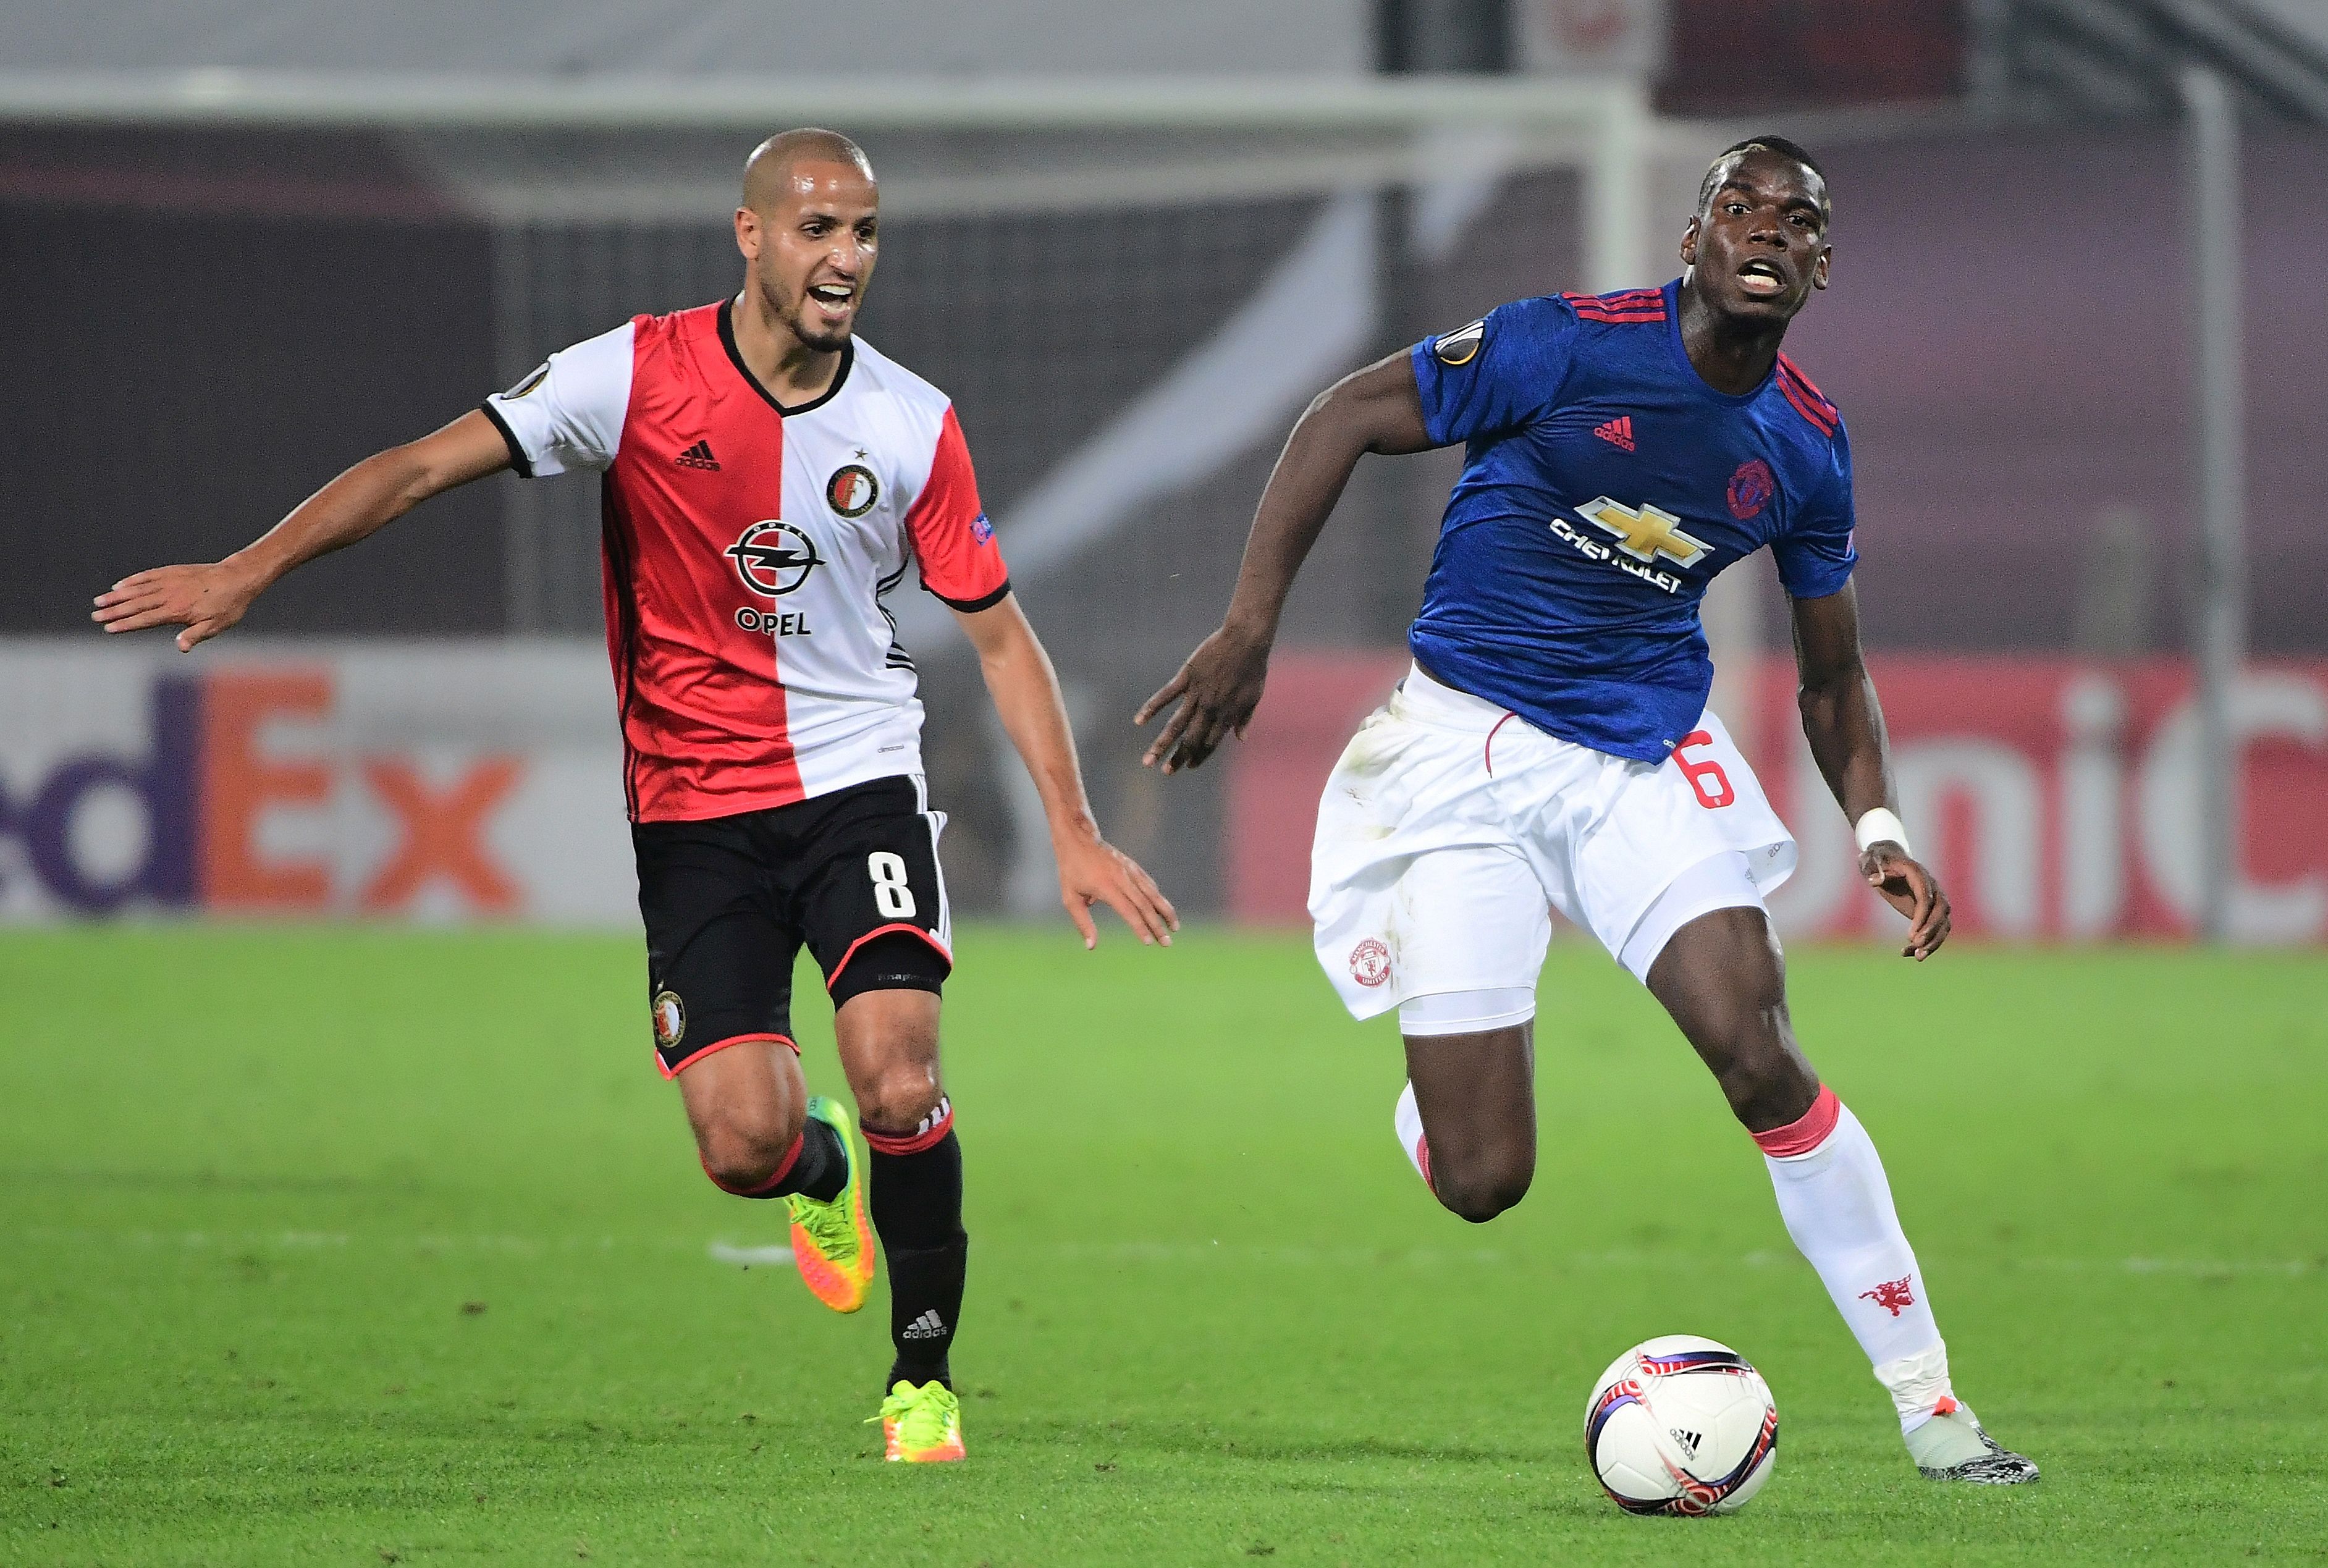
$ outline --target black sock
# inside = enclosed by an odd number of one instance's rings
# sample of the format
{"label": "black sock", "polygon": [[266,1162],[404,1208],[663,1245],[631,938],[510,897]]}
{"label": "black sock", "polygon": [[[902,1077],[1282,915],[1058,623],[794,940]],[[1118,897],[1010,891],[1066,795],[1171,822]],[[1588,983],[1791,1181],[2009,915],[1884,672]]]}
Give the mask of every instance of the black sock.
{"label": "black sock", "polygon": [[811,1117],[805,1121],[799,1151],[782,1177],[756,1190],[736,1193],[739,1196],[758,1199],[773,1198],[797,1192],[826,1203],[839,1195],[846,1182],[846,1159],[839,1134],[830,1124]]}
{"label": "black sock", "polygon": [[948,1355],[957,1329],[966,1273],[967,1236],[962,1226],[962,1173],[959,1141],[950,1125],[939,1141],[912,1153],[889,1153],[873,1146],[870,1155],[870,1212],[887,1261],[892,1302],[892,1336],[896,1356],[884,1391],[901,1379],[919,1385],[934,1380],[952,1387]]}

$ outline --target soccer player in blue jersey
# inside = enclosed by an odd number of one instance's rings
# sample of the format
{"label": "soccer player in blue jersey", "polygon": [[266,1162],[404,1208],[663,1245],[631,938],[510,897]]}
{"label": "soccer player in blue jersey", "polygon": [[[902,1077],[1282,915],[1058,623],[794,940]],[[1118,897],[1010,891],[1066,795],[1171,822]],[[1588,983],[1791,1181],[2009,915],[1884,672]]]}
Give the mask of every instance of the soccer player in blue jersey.
{"label": "soccer player in blue jersey", "polygon": [[1318,398],[1296,426],[1263,493],[1225,620],[1136,716],[1140,724],[1179,702],[1144,759],[1169,773],[1198,765],[1255,710],[1285,596],[1361,455],[1466,446],[1410,640],[1414,666],[1339,759],[1320,804],[1310,897],[1319,960],[1356,1018],[1398,1009],[1410,1077],[1394,1114],[1402,1146],[1442,1205],[1481,1222],[1520,1201],[1535,1164],[1532,1024],[1553,908],[1588,930],[1666,1006],[1764,1154],[1784,1220],[1892,1396],[1910,1455],[1927,1478],[2005,1484],[2035,1480],[2037,1467],[1993,1441],[1952,1390],[1945,1346],[1873,1141],[1798,1047],[1763,894],[1793,870],[1796,846],[1707,701],[1713,671],[1698,606],[1718,571],[1767,546],[1791,603],[1804,728],[1816,763],[1855,830],[1865,881],[1909,920],[1902,954],[1928,959],[1949,934],[1949,905],[1900,822],[1881,710],[1859,648],[1851,459],[1842,417],[1779,350],[1788,322],[1830,278],[1829,192],[1814,159],[1783,137],[1760,136],[1728,148],[1709,168],[1681,242],[1682,277],[1659,288],[1521,300],[1350,376]]}

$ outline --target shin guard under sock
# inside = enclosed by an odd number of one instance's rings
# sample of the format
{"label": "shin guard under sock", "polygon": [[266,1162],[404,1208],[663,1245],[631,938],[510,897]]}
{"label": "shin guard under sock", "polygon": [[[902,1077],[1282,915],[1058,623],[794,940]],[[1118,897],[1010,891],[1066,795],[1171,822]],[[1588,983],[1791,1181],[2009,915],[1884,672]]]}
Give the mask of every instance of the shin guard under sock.
{"label": "shin guard under sock", "polygon": [[953,1130],[951,1106],[944,1103],[912,1134],[892,1135],[868,1130],[870,1216],[887,1257],[892,1300],[892,1335],[896,1358],[883,1391],[901,1379],[919,1385],[934,1380],[952,1386],[948,1357],[958,1326],[966,1272],[967,1237],[962,1226],[962,1170],[959,1141]]}

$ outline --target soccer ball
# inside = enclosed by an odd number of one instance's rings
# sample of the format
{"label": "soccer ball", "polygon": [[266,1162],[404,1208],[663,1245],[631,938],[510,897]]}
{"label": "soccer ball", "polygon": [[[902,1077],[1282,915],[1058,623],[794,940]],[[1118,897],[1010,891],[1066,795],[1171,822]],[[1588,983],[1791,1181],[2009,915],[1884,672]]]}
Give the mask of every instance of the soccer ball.
{"label": "soccer ball", "polygon": [[1774,1402],[1763,1378],[1741,1355],[1715,1341],[1685,1334],[1651,1338],[1622,1354],[1601,1376],[1587,1405],[1584,1432],[1588,1458],[1609,1497],[1629,1513],[1697,1516],[1734,1512],[1743,1507],[1767,1481],[1774,1462],[1779,1422]]}

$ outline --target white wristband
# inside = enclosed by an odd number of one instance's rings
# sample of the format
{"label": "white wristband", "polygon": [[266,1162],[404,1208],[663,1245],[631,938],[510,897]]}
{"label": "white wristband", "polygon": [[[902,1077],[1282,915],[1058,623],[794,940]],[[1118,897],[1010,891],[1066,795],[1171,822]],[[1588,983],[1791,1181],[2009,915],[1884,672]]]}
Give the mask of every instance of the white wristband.
{"label": "white wristband", "polygon": [[1898,844],[1904,852],[1912,854],[1903,823],[1897,814],[1886,808],[1878,807],[1862,815],[1854,825],[1854,838],[1863,853],[1878,842],[1886,840]]}

